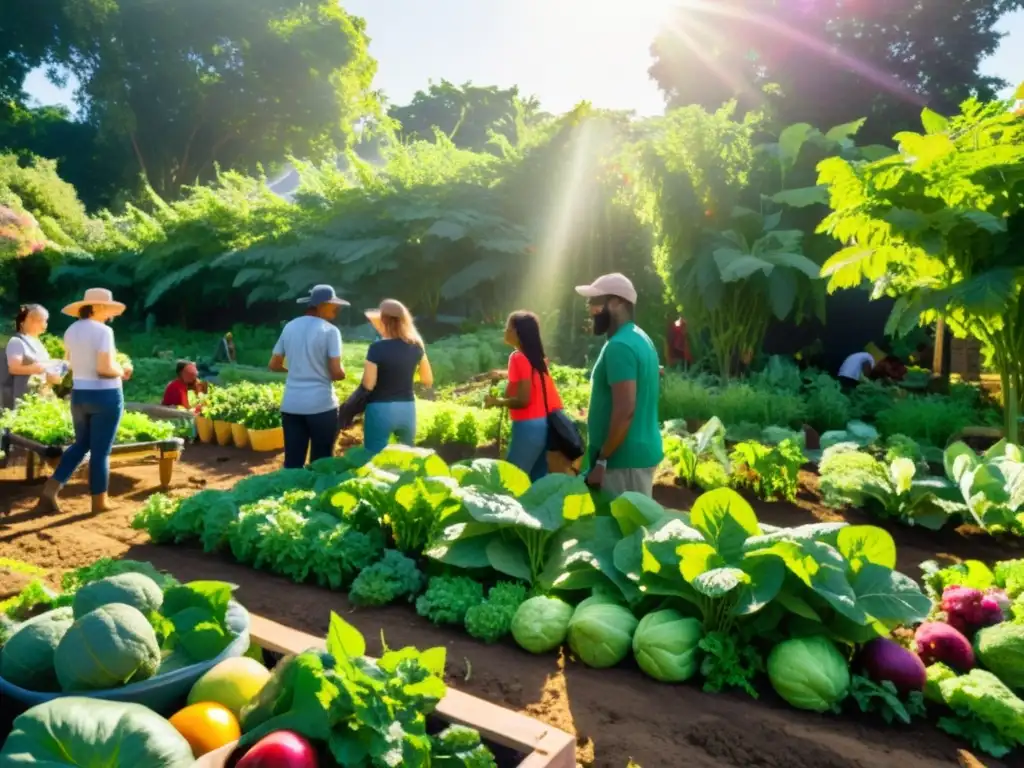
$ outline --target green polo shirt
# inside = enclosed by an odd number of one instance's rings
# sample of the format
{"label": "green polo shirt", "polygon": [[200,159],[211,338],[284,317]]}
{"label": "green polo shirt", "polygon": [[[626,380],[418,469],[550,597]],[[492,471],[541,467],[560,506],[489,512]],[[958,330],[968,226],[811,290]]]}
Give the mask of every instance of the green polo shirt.
{"label": "green polo shirt", "polygon": [[589,453],[592,461],[607,438],[612,413],[612,385],[626,381],[636,381],[636,404],[634,416],[627,436],[608,461],[608,469],[643,469],[657,466],[663,458],[662,440],[659,427],[658,406],[660,382],[659,359],[655,346],[647,334],[632,322],[621,327],[605,344],[594,367],[591,379],[591,394],[588,417]]}

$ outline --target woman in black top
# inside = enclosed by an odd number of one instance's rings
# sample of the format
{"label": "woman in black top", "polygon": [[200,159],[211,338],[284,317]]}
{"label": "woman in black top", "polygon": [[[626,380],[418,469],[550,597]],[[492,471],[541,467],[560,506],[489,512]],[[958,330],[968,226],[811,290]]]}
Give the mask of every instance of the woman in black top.
{"label": "woman in black top", "polygon": [[369,346],[363,373],[362,386],[370,392],[364,416],[364,446],[373,456],[384,449],[394,434],[403,444],[413,445],[416,429],[415,398],[413,388],[414,375],[418,372],[421,383],[428,387],[433,387],[433,375],[423,342],[406,307],[397,300],[385,299],[377,310],[370,310],[365,314],[382,338]]}

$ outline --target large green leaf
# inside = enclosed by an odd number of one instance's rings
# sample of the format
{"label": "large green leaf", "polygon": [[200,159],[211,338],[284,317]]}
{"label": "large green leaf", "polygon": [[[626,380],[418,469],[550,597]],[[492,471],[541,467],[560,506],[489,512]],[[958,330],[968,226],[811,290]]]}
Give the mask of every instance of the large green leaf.
{"label": "large green leaf", "polygon": [[455,464],[451,467],[452,476],[463,486],[473,486],[496,493],[504,493],[518,497],[528,490],[531,484],[529,477],[523,470],[511,463],[496,459],[478,458]]}
{"label": "large green leaf", "polygon": [[779,596],[784,584],[787,569],[782,559],[772,552],[749,554],[743,561],[742,569],[747,575],[735,611],[736,615],[749,615],[761,610]]}
{"label": "large green leaf", "polygon": [[738,588],[749,579],[746,573],[738,568],[726,567],[720,567],[703,572],[694,578],[690,583],[698,592],[706,597],[714,599],[720,598]]}
{"label": "large green leaf", "polygon": [[928,108],[923,108],[921,116],[922,125],[928,135],[944,133],[949,129],[949,120],[941,115]]}
{"label": "large green leaf", "polygon": [[729,564],[738,563],[742,558],[744,544],[748,538],[762,533],[755,513],[746,500],[732,489],[723,488],[707,492],[698,497],[690,512],[690,525],[702,534],[706,542]]}
{"label": "large green leaf", "polygon": [[701,532],[689,526],[679,519],[673,518],[666,519],[646,530],[641,543],[641,567],[644,572],[658,573],[664,570],[677,570],[679,559],[677,552],[679,546],[685,543],[705,543]]}
{"label": "large green leaf", "polygon": [[544,529],[545,525],[529,510],[524,507],[520,501],[505,494],[492,492],[471,487],[459,490],[464,510],[477,522],[501,527],[516,526],[537,530]]}
{"label": "large green leaf", "polygon": [[488,542],[498,534],[492,525],[472,522],[449,525],[435,538],[424,552],[426,556],[457,568],[469,569],[486,568],[491,565],[487,553]]}
{"label": "large green leaf", "polygon": [[[618,568],[615,556],[618,546],[623,541],[617,523],[609,517],[590,517],[572,524],[559,533],[551,549],[551,553],[540,579],[541,583],[551,588],[567,590],[591,588],[596,583],[591,574],[596,572],[619,589],[627,602],[634,603],[642,596],[638,587],[640,564],[640,538],[632,539],[635,553],[635,567],[625,563],[626,569]],[[638,529],[635,534],[642,537],[642,531]],[[629,573],[630,568],[635,568],[635,572]]]}
{"label": "large green leaf", "polygon": [[890,569],[896,568],[896,547],[892,536],[886,531],[876,526],[863,525],[859,526],[848,526],[838,532],[837,549],[846,559],[854,572],[859,571],[863,564],[874,564]]}
{"label": "large green leaf", "polygon": [[787,562],[791,572],[840,613],[859,623],[866,623],[869,619],[864,609],[858,606],[857,597],[846,576],[847,564],[838,551],[830,545],[813,541],[803,541],[800,545],[803,556],[797,561],[791,560]]}
{"label": "large green leaf", "polygon": [[860,130],[866,122],[866,118],[860,118],[853,121],[835,126],[825,133],[825,138],[829,141],[838,143],[842,143],[846,140],[851,140]]}
{"label": "large green leaf", "polygon": [[628,536],[642,527],[649,526],[659,521],[668,514],[664,508],[647,495],[635,492],[627,491],[613,500],[610,506],[611,515],[617,522],[622,536]]}
{"label": "large green leaf", "polygon": [[718,267],[721,281],[725,283],[733,282],[747,278],[760,271],[767,276],[775,266],[769,262],[730,248],[721,248],[714,251],[714,260]]}
{"label": "large green leaf", "polygon": [[423,448],[395,444],[387,447],[375,456],[367,466],[400,473],[411,471],[421,476],[440,477],[447,477],[451,474],[448,465],[435,451]]}
{"label": "large green leaf", "polygon": [[498,572],[529,583],[533,580],[529,560],[526,549],[517,542],[505,539],[500,536],[494,536],[488,541],[486,551],[488,562]]}
{"label": "large green leaf", "polygon": [[544,530],[553,531],[561,527],[565,521],[577,520],[583,517],[594,514],[595,506],[589,489],[583,477],[574,477],[559,473],[552,473],[535,482],[520,498],[519,502],[540,525]]}
{"label": "large green leaf", "polygon": [[880,565],[869,563],[863,566],[854,576],[852,584],[859,606],[874,618],[891,626],[899,624],[910,626],[923,621],[927,616],[932,606],[931,601],[911,578],[903,574]]}
{"label": "large green leaf", "polygon": [[806,141],[818,131],[808,123],[797,123],[788,126],[781,131],[778,142],[779,150],[779,160],[784,174],[789,172],[795,165],[801,149]]}
{"label": "large green leaf", "polygon": [[778,204],[796,208],[803,208],[815,205],[827,205],[829,200],[827,187],[820,185],[815,186],[783,190],[771,196],[771,200]]}
{"label": "large green leaf", "polygon": [[777,269],[770,274],[768,281],[768,299],[774,316],[781,321],[786,320],[794,309],[798,293],[798,285],[796,276],[791,270]]}

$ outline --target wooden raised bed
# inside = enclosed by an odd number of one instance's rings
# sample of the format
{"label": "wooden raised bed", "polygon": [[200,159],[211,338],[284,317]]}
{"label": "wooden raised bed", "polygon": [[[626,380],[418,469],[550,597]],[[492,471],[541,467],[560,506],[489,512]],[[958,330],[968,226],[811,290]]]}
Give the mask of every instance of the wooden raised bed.
{"label": "wooden raised bed", "polygon": [[[525,757],[519,762],[516,768],[575,768],[575,739],[570,734],[520,714],[459,691],[449,688],[445,697],[438,705],[433,715],[443,721],[464,725],[476,729],[486,742],[508,748]],[[256,615],[251,615],[250,635],[252,642],[267,651],[280,654],[300,653],[311,648],[324,648],[323,639],[282,625]],[[194,764],[193,768],[223,768],[234,747],[233,743],[204,756]]]}
{"label": "wooden raised bed", "polygon": [[[142,459],[154,457],[158,459],[159,467],[160,485],[164,488],[168,487],[172,481],[174,467],[184,448],[184,441],[180,438],[171,438],[166,440],[129,444],[114,445],[110,458],[111,465],[137,463]],[[25,481],[34,481],[42,464],[54,469],[67,447],[46,445],[17,434],[10,433],[5,436],[4,441],[9,445],[24,450],[27,455],[25,470]]]}

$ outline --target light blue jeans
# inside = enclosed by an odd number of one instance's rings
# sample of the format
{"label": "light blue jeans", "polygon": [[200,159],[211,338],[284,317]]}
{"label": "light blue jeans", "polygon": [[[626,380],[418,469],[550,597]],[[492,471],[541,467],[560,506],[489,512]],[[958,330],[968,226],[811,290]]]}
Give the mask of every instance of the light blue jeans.
{"label": "light blue jeans", "polygon": [[416,412],[415,401],[400,401],[398,402],[382,402],[370,403],[366,406],[364,416],[364,447],[371,455],[375,455],[384,449],[388,444],[392,435],[396,436],[401,443],[413,446],[416,432]]}
{"label": "light blue jeans", "polygon": [[510,443],[506,460],[525,471],[534,482],[548,474],[547,454],[548,438],[548,422],[547,418],[512,421]]}
{"label": "light blue jeans", "polygon": [[54,479],[62,485],[66,484],[88,453],[89,457],[89,488],[91,496],[106,493],[109,485],[109,459],[124,408],[123,394],[121,388],[99,390],[73,389],[71,395],[71,412],[75,433],[75,442],[65,450],[53,475]]}

